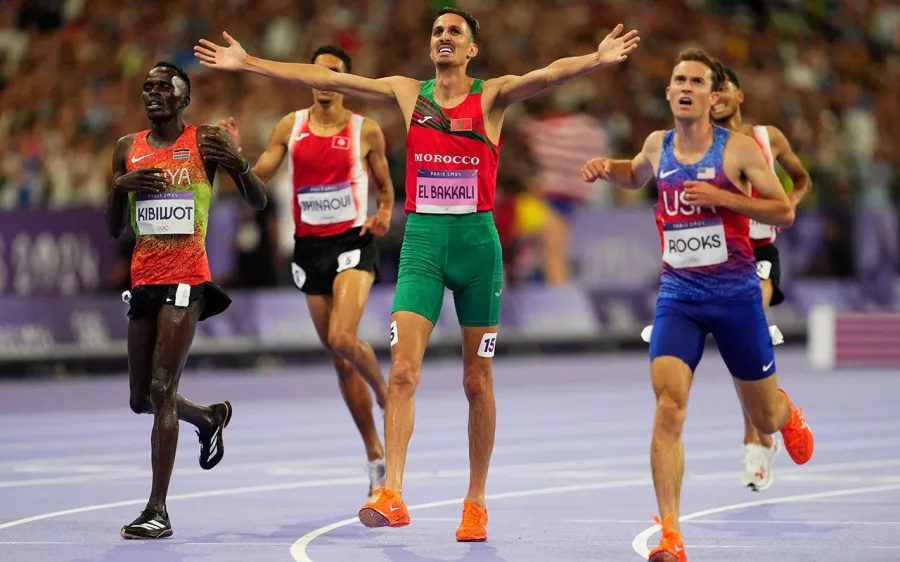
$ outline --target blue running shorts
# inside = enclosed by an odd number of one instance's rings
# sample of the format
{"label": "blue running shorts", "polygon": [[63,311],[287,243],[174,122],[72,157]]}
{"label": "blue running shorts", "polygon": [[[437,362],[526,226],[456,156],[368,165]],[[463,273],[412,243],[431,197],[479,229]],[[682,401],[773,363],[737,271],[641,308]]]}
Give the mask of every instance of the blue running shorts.
{"label": "blue running shorts", "polygon": [[752,381],[764,379],[776,373],[773,344],[764,310],[759,299],[739,303],[719,304],[659,298],[657,304],[650,344],[650,360],[663,356],[673,356],[683,360],[694,372],[701,359],[707,334],[712,334],[718,346],[721,355],[732,376],[745,381]]}

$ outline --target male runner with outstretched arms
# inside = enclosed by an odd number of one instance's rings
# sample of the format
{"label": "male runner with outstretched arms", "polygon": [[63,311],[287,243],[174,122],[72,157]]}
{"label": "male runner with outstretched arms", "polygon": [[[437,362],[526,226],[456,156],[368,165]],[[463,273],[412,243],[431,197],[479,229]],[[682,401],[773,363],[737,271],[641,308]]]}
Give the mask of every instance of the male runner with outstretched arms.
{"label": "male runner with outstretched arms", "polygon": [[[371,346],[356,335],[370,290],[378,275],[378,253],[373,236],[383,236],[389,228],[394,200],[394,190],[389,173],[382,130],[375,121],[346,109],[340,93],[313,89],[313,106],[284,116],[270,135],[268,146],[252,169],[265,182],[270,181],[284,160],[288,156],[292,206],[295,223],[295,249],[291,266],[295,284],[306,296],[308,307],[319,337],[331,354],[338,376],[341,393],[363,438],[368,459],[369,493],[385,485],[384,454],[372,412],[372,403],[366,382],[373,388],[380,409],[386,406],[387,387],[378,361]],[[352,60],[344,50],[334,46],[323,46],[312,53],[311,62],[337,73],[351,73]],[[367,218],[370,170],[378,193],[378,211]],[[229,132],[237,145],[241,144],[237,124],[232,120],[218,124]]]}
{"label": "male runner with outstretched arms", "polygon": [[597,69],[623,62],[640,42],[635,30],[621,36],[622,26],[617,26],[591,54],[557,60],[548,66],[520,76],[510,75],[488,80],[474,79],[466,74],[467,65],[478,53],[478,23],[472,15],[449,7],[440,11],[431,28],[430,55],[435,67],[435,78],[425,81],[399,76],[375,79],[333,72],[316,65],[278,63],[249,56],[237,41],[224,32],[227,48],[202,39],[194,52],[203,65],[224,70],[256,73],[322,90],[335,91],[367,101],[399,106],[407,124],[406,225],[392,313],[391,336],[392,361],[385,429],[386,443],[387,482],[359,512],[360,522],[369,527],[409,525],[409,515],[402,498],[402,477],[414,421],[414,396],[427,341],[440,314],[445,286],[453,292],[455,308],[463,333],[463,385],[469,404],[470,481],[456,538],[460,541],[483,541],[487,539],[485,489],[495,430],[495,411],[491,364],[496,348],[502,289],[501,248],[492,215],[503,120],[507,107]]}
{"label": "male runner with outstretched arms", "polygon": [[112,161],[114,184],[107,203],[106,220],[111,236],[118,238],[129,221],[137,239],[132,257],[129,320],[127,341],[130,381],[130,407],[136,414],[153,413],[154,419],[151,437],[152,484],[149,502],[139,517],[119,531],[122,537],[130,539],[155,539],[173,535],[165,503],[176,454],[180,419],[195,426],[200,440],[200,467],[209,470],[218,464],[224,455],[224,431],[233,413],[228,401],[203,408],[176,394],[181,374],[193,340],[197,322],[223,312],[232,302],[225,292],[211,281],[205,245],[213,178],[219,165],[232,177],[244,199],[256,210],[265,208],[267,201],[263,184],[220,128],[209,126],[185,125],[181,115],[190,102],[190,80],[184,71],[171,63],[159,62],[149,72],[143,84],[142,99],[151,128],[118,139]]}
{"label": "male runner with outstretched arms", "polygon": [[[743,122],[740,106],[745,98],[737,75],[733,70],[725,68],[726,80],[711,110],[712,121],[718,125],[754,138],[761,148],[769,166],[775,172],[775,162],[779,163],[793,180],[794,188],[788,197],[794,209],[809,195],[812,185],[810,177],[783,133],[774,126],[751,125]],[[763,491],[769,488],[774,480],[773,460],[780,449],[780,441],[759,431],[744,411],[743,415],[745,427],[743,469],[741,476],[742,485],[754,491]],[[779,286],[780,276],[780,260],[778,251],[774,244],[776,228],[751,219],[749,234],[757,265],[757,274],[761,283],[763,307],[775,306],[783,302],[784,296]],[[655,177],[648,182],[648,187],[655,185]]]}
{"label": "male runner with outstretched arms", "polygon": [[657,210],[662,236],[663,268],[650,347],[652,384],[657,398],[651,452],[651,466],[661,519],[662,539],[649,560],[687,562],[679,521],[680,492],[684,469],[682,434],[692,376],[701,358],[707,334],[712,333],[733,378],[743,407],[756,428],[767,435],[780,431],[789,454],[796,464],[806,464],[813,454],[815,439],[800,412],[778,386],[773,346],[761,300],[761,290],[749,236],[749,219],[784,227],[792,225],[795,210],[753,138],[713,125],[709,112],[725,79],[723,67],[700,50],[688,50],[679,55],[665,94],[675,118],[675,129],[649,134],[640,153],[631,160],[593,159],[584,166],[583,177],[587,182],[602,179],[624,188],[639,189],[655,175],[659,191]]}

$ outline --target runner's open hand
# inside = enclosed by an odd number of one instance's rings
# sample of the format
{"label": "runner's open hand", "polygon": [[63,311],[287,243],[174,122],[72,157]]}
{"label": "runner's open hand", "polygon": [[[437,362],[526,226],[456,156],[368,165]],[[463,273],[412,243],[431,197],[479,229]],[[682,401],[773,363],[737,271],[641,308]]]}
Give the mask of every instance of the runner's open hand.
{"label": "runner's open hand", "polygon": [[627,59],[628,54],[638,47],[640,39],[636,30],[630,31],[621,37],[619,35],[623,29],[623,24],[618,24],[604,39],[598,47],[597,53],[601,67],[609,66],[623,62]]}
{"label": "runner's open hand", "polygon": [[115,182],[116,188],[129,193],[157,193],[164,190],[168,184],[161,168],[140,168],[132,171],[119,177]]}
{"label": "runner's open hand", "polygon": [[389,230],[391,219],[391,210],[379,210],[366,221],[361,229],[360,236],[364,235],[367,231],[371,231],[372,234],[376,236],[383,236]]}
{"label": "runner's open hand", "polygon": [[243,69],[247,56],[246,52],[238,41],[237,41],[226,32],[223,31],[223,36],[229,47],[223,47],[205,39],[199,39],[199,45],[194,46],[195,56],[199,60],[201,65],[212,68],[229,71],[239,71]]}
{"label": "runner's open hand", "polygon": [[238,173],[242,173],[248,170],[249,162],[240,154],[236,148],[220,129],[216,128],[212,128],[201,134],[201,141],[199,146],[201,155],[205,160],[209,160],[215,162],[230,171]]}

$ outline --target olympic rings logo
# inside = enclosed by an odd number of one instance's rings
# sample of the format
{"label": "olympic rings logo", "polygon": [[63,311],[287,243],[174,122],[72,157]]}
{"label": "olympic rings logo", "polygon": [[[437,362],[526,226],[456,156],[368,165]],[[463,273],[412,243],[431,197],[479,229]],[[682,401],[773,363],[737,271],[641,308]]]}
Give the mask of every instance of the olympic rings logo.
{"label": "olympic rings logo", "polygon": [[167,225],[160,225],[155,227],[156,232],[159,233],[165,233],[169,231],[170,227]]}

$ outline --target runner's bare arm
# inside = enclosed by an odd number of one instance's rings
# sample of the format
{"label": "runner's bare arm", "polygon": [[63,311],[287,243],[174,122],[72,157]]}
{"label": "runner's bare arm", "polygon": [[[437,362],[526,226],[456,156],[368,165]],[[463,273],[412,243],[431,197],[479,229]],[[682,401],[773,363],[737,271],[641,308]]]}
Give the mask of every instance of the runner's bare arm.
{"label": "runner's bare arm", "polygon": [[374,79],[346,73],[335,72],[322,66],[300,63],[284,63],[272,61],[248,55],[239,42],[230,36],[227,32],[223,32],[223,36],[228,44],[225,48],[202,38],[194,48],[195,56],[200,60],[200,64],[212,68],[235,72],[250,72],[311,88],[337,92],[369,102],[394,105],[398,105],[398,91],[412,87],[418,88],[418,81],[406,77],[396,76]]}
{"label": "runner's bare arm", "polygon": [[771,144],[778,162],[791,178],[794,184],[793,191],[787,196],[795,208],[811,194],[812,182],[809,174],[798,157],[794,152],[790,143],[782,131],[775,127],[769,125],[768,130]]}
{"label": "runner's bare arm", "polygon": [[786,228],[792,225],[794,218],[794,209],[777,177],[770,167],[754,139],[745,135],[731,135],[726,145],[724,158],[727,166],[736,167],[739,172],[756,190],[758,197],[751,197],[743,193],[734,193],[712,185],[706,182],[692,181],[684,182],[686,200],[693,205],[710,207],[721,206],[747,216],[764,224]]}
{"label": "runner's bare arm", "polygon": [[287,152],[288,147],[295,120],[294,112],[282,117],[270,135],[267,147],[259,157],[256,163],[253,167],[253,171],[263,182],[267,183],[272,179],[282,163]]}
{"label": "runner's bare arm", "polygon": [[535,96],[548,89],[589,73],[600,68],[617,64],[626,60],[628,53],[637,48],[640,38],[637,31],[633,30],[619,37],[623,27],[620,23],[603,41],[595,52],[586,55],[559,59],[545,67],[522,75],[510,75],[486,81],[484,88],[490,92],[496,91],[491,107],[495,109],[504,109],[513,104]]}
{"label": "runner's bare arm", "polygon": [[370,231],[377,236],[385,235],[390,225],[395,196],[394,189],[390,175],[386,152],[386,144],[383,132],[379,125],[372,119],[366,118],[363,123],[362,134],[369,147],[366,160],[378,193],[377,197],[378,209],[375,214],[368,218],[361,233]]}
{"label": "runner's bare arm", "polygon": [[116,182],[119,178],[127,173],[126,164],[126,159],[133,143],[135,135],[131,134],[119,139],[114,150],[112,161],[113,183],[109,193],[105,216],[105,220],[110,235],[115,238],[119,238],[124,231],[127,219],[128,209],[128,193],[117,188]]}
{"label": "runner's bare arm", "polygon": [[363,125],[363,134],[366,138],[371,149],[366,158],[378,191],[377,201],[379,210],[392,211],[395,195],[394,189],[390,175],[386,152],[386,142],[382,129],[374,120],[366,118]]}
{"label": "runner's bare arm", "polygon": [[209,125],[200,125],[197,130],[197,139],[200,152],[205,163],[212,162],[221,167],[231,177],[242,197],[254,210],[263,210],[267,203],[265,184],[252,170],[249,161],[242,156],[227,132],[218,127]]}
{"label": "runner's bare arm", "polygon": [[615,160],[604,158],[597,158],[590,161],[584,166],[582,172],[584,181],[592,182],[598,179],[602,179],[618,187],[629,189],[640,189],[655,176],[654,167],[652,162],[658,159],[661,148],[664,131],[655,131],[646,138],[641,151],[632,159]]}

